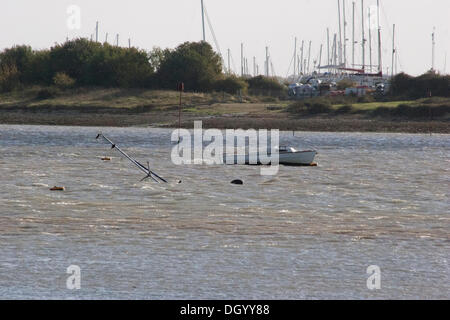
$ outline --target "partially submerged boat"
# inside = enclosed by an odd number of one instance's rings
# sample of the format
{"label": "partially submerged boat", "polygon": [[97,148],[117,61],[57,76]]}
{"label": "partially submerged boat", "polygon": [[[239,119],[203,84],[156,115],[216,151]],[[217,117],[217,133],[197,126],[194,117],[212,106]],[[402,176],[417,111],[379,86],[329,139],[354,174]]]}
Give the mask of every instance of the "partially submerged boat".
{"label": "partially submerged boat", "polygon": [[[317,152],[313,150],[309,150],[299,151],[292,147],[287,147],[283,146],[276,149],[279,155],[279,164],[290,166],[309,166],[314,165],[314,160]],[[253,154],[251,155],[247,154],[245,155],[240,155],[228,156],[224,157],[224,162],[227,164],[260,165],[264,163],[258,154]],[[269,151],[268,156],[271,155]]]}

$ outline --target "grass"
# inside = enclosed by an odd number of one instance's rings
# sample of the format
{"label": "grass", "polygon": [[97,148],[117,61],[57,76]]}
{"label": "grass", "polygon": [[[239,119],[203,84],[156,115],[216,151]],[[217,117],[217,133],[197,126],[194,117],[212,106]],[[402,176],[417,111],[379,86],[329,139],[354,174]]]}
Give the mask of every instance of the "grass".
{"label": "grass", "polygon": [[[441,98],[437,97],[415,100],[404,100],[381,102],[373,102],[374,98],[369,96],[361,98],[351,97],[323,97],[294,102],[265,97],[244,96],[241,104],[241,98],[223,93],[201,93],[185,92],[182,97],[183,110],[182,121],[188,122],[194,119],[209,121],[212,126],[229,126],[228,127],[253,125],[260,127],[298,128],[298,121],[316,119],[326,121],[315,127],[308,126],[309,129],[318,129],[325,126],[327,130],[340,130],[345,127],[337,124],[352,120],[367,124],[366,120],[376,120],[393,123],[397,120],[438,121],[448,123],[450,112],[450,98]],[[8,93],[0,93],[0,123],[76,124],[107,125],[145,125],[150,124],[172,126],[178,122],[179,92],[162,90],[103,88],[79,88],[60,90],[55,88],[31,87]],[[328,120],[338,121],[336,125],[329,125]],[[407,129],[414,132],[420,129]]]}
{"label": "grass", "polygon": [[[433,98],[430,98],[414,100],[405,100],[393,101],[381,102],[359,103],[351,104],[355,111],[361,110],[362,111],[372,111],[380,107],[389,108],[396,108],[401,105],[408,105],[412,107],[415,107],[423,105],[435,106],[440,105],[450,105],[450,98],[437,97]],[[333,105],[333,109],[338,109],[343,106],[348,104]]]}
{"label": "grass", "polygon": [[335,98],[327,97],[321,97],[297,101],[290,104],[286,110],[293,115],[300,116],[308,116],[318,114],[333,116],[342,115],[358,115],[370,118],[374,118],[378,117],[396,119],[419,119],[428,120],[431,118],[435,118],[447,121],[450,117],[450,98],[441,97],[437,97],[414,100],[376,101],[369,101],[375,98],[367,96],[362,98],[342,97]]}
{"label": "grass", "polygon": [[[130,109],[138,107],[151,105],[156,107],[162,109],[179,105],[179,92],[175,91],[140,89],[95,88],[84,88],[70,89],[62,91],[54,88],[31,87],[9,93],[4,93],[0,94],[0,107],[28,107],[30,108],[43,106],[47,107],[51,106],[58,107],[90,107],[119,108]],[[184,105],[204,105],[221,102],[230,103],[237,102],[238,98],[228,94],[216,93],[183,93],[182,100]],[[40,98],[39,93],[46,89],[52,92],[45,94],[46,98]]]}
{"label": "grass", "polygon": [[[352,105],[355,111],[361,110],[362,111],[369,111],[374,110],[379,107],[394,108],[395,108],[402,104],[407,104],[409,105],[413,103],[413,101],[390,101],[386,102],[376,102],[350,104],[351,106]],[[341,104],[339,105],[334,105],[333,108],[335,109],[339,109],[339,108],[349,104]]]}

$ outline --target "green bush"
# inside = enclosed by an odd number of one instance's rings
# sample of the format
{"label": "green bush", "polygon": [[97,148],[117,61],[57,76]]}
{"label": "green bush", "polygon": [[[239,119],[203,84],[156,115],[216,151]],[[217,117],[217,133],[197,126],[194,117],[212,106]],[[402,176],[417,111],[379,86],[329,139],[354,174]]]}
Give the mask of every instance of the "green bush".
{"label": "green bush", "polygon": [[180,45],[174,50],[166,52],[163,61],[160,62],[160,66],[157,75],[161,87],[174,90],[179,82],[183,82],[187,91],[192,91],[207,92],[213,90],[215,82],[222,76],[222,63],[221,58],[218,54],[214,52],[210,44],[206,42],[187,42]]}
{"label": "green bush", "polygon": [[50,99],[55,97],[59,95],[60,91],[57,88],[53,87],[47,87],[39,90],[36,95],[36,99],[41,100]]}
{"label": "green bush", "polygon": [[361,96],[357,98],[357,103],[368,103],[375,102],[375,98],[371,95],[363,95],[365,96]]}
{"label": "green bush", "polygon": [[383,117],[390,116],[391,112],[391,108],[385,107],[378,107],[372,111],[372,115],[380,117]]}
{"label": "green bush", "polygon": [[50,50],[41,50],[39,51],[34,51],[29,64],[29,69],[25,69],[24,71],[26,75],[27,83],[29,84],[44,85],[48,85],[52,84],[54,74],[51,67]]}
{"label": "green bush", "polygon": [[444,97],[450,97],[450,76],[442,76],[433,72],[429,72],[417,77],[413,77],[403,73],[398,74],[391,79],[391,96],[397,97],[401,97],[409,99],[414,99],[437,96]]}
{"label": "green bush", "polygon": [[92,86],[137,87],[143,87],[149,84],[149,79],[153,73],[153,69],[149,61],[149,56],[147,52],[133,48],[125,48],[93,42],[86,39],[76,39],[54,47],[50,49],[51,70],[53,74],[60,72],[64,73],[75,80],[78,85],[83,86]]}
{"label": "green bush", "polygon": [[60,89],[67,89],[73,87],[76,81],[63,72],[59,72],[53,77],[53,81],[56,87],[57,87]]}
{"label": "green bush", "polygon": [[0,64],[3,66],[15,66],[17,72],[15,76],[20,83],[29,83],[29,77],[30,63],[33,56],[33,52],[30,46],[14,46],[14,47],[6,49],[0,53]]}
{"label": "green bush", "polygon": [[413,119],[423,119],[428,120],[436,117],[442,117],[450,113],[450,105],[441,105],[435,106],[425,105],[411,106],[406,104],[402,104],[395,108],[379,107],[372,112],[373,115],[383,117],[395,117]]}
{"label": "green bush", "polygon": [[313,114],[328,113],[332,111],[331,105],[327,103],[323,103],[319,102],[315,103],[307,104],[307,111],[309,114]]}
{"label": "green bush", "polygon": [[331,104],[327,100],[318,98],[319,99],[312,99],[304,101],[299,101],[295,102],[288,106],[286,110],[291,113],[297,114],[301,113],[308,114],[315,114],[328,113],[333,110]]}
{"label": "green bush", "polygon": [[287,87],[282,84],[275,78],[260,76],[250,78],[246,80],[248,84],[249,89],[249,93],[255,95],[277,96],[284,95],[287,91]]}
{"label": "green bush", "polygon": [[338,108],[335,112],[337,114],[346,114],[354,112],[354,109],[352,105],[345,105],[343,106]]}
{"label": "green bush", "polygon": [[0,64],[0,91],[5,92],[11,91],[17,88],[20,84],[19,73],[16,66],[13,64]]}
{"label": "green bush", "polygon": [[290,113],[297,114],[302,113],[306,111],[306,106],[304,102],[302,101],[297,101],[289,105],[286,109],[286,111]]}
{"label": "green bush", "polygon": [[224,79],[218,80],[214,83],[214,89],[217,91],[223,91],[230,94],[237,94],[241,89],[242,93],[246,93],[246,92],[248,88],[248,84],[243,80],[234,76],[231,76]]}

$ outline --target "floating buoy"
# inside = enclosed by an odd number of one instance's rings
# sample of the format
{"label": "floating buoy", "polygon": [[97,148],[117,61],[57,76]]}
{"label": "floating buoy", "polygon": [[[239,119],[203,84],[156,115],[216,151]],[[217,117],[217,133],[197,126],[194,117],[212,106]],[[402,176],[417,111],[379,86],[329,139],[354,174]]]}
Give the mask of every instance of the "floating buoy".
{"label": "floating buoy", "polygon": [[51,188],[50,191],[65,191],[65,188],[63,187],[59,187],[55,186]]}
{"label": "floating buoy", "polygon": [[111,158],[107,157],[104,157],[100,159],[103,161],[111,161]]}
{"label": "floating buoy", "polygon": [[231,184],[239,185],[243,185],[243,181],[239,179],[237,179],[232,181],[231,180]]}

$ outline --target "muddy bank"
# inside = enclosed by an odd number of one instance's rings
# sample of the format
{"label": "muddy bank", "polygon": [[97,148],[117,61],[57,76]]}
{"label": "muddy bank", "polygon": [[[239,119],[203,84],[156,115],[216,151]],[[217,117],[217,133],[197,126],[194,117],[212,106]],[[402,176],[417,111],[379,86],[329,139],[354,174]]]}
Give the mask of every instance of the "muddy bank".
{"label": "muddy bank", "polygon": [[[416,133],[450,133],[450,122],[445,120],[421,121],[412,121],[396,119],[375,118],[371,119],[356,115],[318,115],[303,117],[293,117],[285,112],[266,113],[261,114],[245,113],[200,114],[195,112],[182,112],[182,127],[193,128],[193,121],[202,120],[204,128],[233,129],[247,129],[251,128],[258,129],[278,129],[284,131],[315,131],[338,132],[393,132]],[[30,108],[0,108],[0,124],[7,124],[50,125],[84,126],[114,126],[118,127],[137,126],[166,127],[178,127],[178,111],[171,109],[152,111],[152,106],[144,108],[131,109],[103,108],[90,107],[85,109],[60,107]]]}

